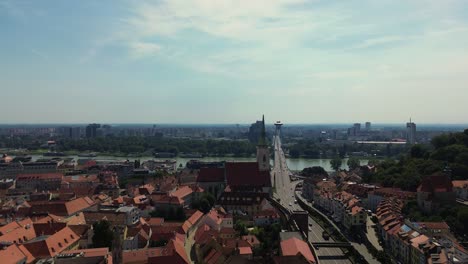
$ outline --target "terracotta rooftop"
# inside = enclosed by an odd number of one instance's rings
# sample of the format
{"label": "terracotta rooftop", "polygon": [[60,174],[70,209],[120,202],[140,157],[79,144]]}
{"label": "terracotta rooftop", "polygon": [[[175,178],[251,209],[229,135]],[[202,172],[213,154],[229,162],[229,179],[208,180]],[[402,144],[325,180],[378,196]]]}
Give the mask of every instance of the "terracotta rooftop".
{"label": "terracotta rooftop", "polygon": [[188,186],[179,186],[175,191],[170,194],[171,196],[181,198],[179,199],[183,199],[187,196],[193,193],[193,189]]}
{"label": "terracotta rooftop", "polygon": [[452,181],[453,187],[456,188],[468,189],[468,180],[454,180],[456,181]]}
{"label": "terracotta rooftop", "polygon": [[239,254],[242,255],[251,255],[253,253],[251,247],[239,247]]}
{"label": "terracotta rooftop", "polygon": [[0,236],[0,241],[4,241],[21,244],[33,239],[36,237],[36,233],[34,229],[31,225],[26,225],[26,226],[14,229],[4,235]]}
{"label": "terracotta rooftop", "polygon": [[81,249],[65,251],[61,254],[72,254],[83,253],[85,257],[105,256],[110,253],[109,248],[89,248],[87,249]]}
{"label": "terracotta rooftop", "polygon": [[237,186],[264,187],[271,187],[271,182],[270,173],[267,171],[259,171],[258,162],[225,162],[225,171],[227,184],[233,187]]}
{"label": "terracotta rooftop", "polygon": [[260,245],[260,243],[258,239],[255,235],[245,235],[247,236],[242,236],[242,239],[247,242],[253,247]]}
{"label": "terracotta rooftop", "polygon": [[153,218],[149,218],[149,220],[145,221],[151,226],[161,226],[164,222],[164,218],[156,217],[151,217]]}
{"label": "terracotta rooftop", "polygon": [[54,214],[60,216],[67,216],[72,215],[92,206],[96,203],[88,197],[81,197],[74,200],[68,201],[57,201],[37,202],[31,203],[31,213],[49,213]]}
{"label": "terracotta rooftop", "polygon": [[81,238],[68,227],[66,227],[54,234],[43,239],[34,241],[24,244],[24,246],[33,256],[37,258],[46,257],[52,257],[60,253],[68,248]]}
{"label": "terracotta rooftop", "polygon": [[310,263],[315,263],[315,259],[307,243],[297,238],[293,237],[292,238],[282,241],[280,245],[282,254],[282,256],[294,256],[300,254],[304,256],[309,262]]}
{"label": "terracotta rooftop", "polygon": [[194,214],[192,214],[187,221],[188,221],[193,225],[197,223],[203,216],[203,213],[201,211],[197,210]]}
{"label": "terracotta rooftop", "polygon": [[437,192],[452,192],[453,185],[448,176],[441,174],[436,174],[434,175],[428,176],[423,179],[421,183],[417,189],[418,192],[430,192],[428,193]]}
{"label": "terracotta rooftop", "polygon": [[224,176],[225,171],[224,168],[201,168],[200,170],[196,181],[199,182],[223,182],[225,181]]}
{"label": "terracotta rooftop", "polygon": [[16,177],[16,180],[19,181],[38,180],[49,180],[51,179],[60,180],[63,178],[63,174],[61,173],[46,173],[42,174],[21,174]]}
{"label": "terracotta rooftop", "polygon": [[442,221],[443,222],[418,222],[417,224],[421,226],[422,227],[429,229],[434,229],[441,230],[445,229],[448,230],[449,228],[448,224],[446,222]]}
{"label": "terracotta rooftop", "polygon": [[13,244],[2,250],[0,250],[0,258],[2,261],[2,263],[22,263],[27,260],[27,256],[20,250],[16,244]]}

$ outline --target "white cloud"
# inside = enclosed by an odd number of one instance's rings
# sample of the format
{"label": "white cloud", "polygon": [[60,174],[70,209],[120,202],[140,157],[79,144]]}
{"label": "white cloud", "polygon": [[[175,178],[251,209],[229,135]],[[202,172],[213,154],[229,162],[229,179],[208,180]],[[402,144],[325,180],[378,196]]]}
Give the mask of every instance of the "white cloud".
{"label": "white cloud", "polygon": [[159,54],[162,48],[160,45],[154,43],[144,42],[134,42],[130,44],[131,52],[132,56],[136,58],[146,57],[149,56],[153,56]]}

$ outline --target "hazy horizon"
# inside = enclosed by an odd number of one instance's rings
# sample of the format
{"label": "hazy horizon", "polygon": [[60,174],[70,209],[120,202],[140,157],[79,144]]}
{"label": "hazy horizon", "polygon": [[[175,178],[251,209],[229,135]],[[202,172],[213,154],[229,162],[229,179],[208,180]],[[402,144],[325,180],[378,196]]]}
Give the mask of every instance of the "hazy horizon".
{"label": "hazy horizon", "polygon": [[468,6],[464,0],[442,1],[375,1],[281,0],[277,1],[187,0],[131,1],[124,0],[84,1],[26,1],[0,0],[0,90],[2,98],[0,124],[40,123],[89,123],[104,120],[109,123],[235,124],[258,120],[263,113],[270,120],[281,120],[290,124],[344,124],[377,120],[381,123],[404,124],[411,116],[416,124],[466,124],[468,89]]}

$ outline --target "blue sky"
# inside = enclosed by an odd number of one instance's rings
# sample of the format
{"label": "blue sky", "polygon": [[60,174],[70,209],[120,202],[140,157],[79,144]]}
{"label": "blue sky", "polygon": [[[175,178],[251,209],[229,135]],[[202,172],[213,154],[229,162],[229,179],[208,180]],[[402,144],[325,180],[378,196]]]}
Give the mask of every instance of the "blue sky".
{"label": "blue sky", "polygon": [[84,123],[89,122],[128,123],[248,123],[265,114],[268,119],[292,123],[349,123],[369,121],[380,123],[404,123],[410,116],[418,123],[467,123],[468,106],[468,5],[467,1],[379,0],[344,1],[284,0],[242,0],[76,1],[46,1],[0,0],[0,108],[2,112],[0,123]]}

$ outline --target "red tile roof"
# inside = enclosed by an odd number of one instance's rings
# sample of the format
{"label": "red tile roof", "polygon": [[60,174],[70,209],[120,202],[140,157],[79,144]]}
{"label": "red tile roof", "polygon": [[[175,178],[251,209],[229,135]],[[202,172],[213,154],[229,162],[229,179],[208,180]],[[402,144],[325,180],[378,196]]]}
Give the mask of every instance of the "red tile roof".
{"label": "red tile roof", "polygon": [[444,229],[448,230],[449,228],[448,224],[446,222],[442,221],[443,222],[418,222],[419,225],[428,229],[435,229],[440,230]]}
{"label": "red tile roof", "polygon": [[261,245],[260,244],[260,243],[258,239],[255,235],[245,235],[247,236],[242,236],[242,239],[247,242],[253,247]]}
{"label": "red tile roof", "polygon": [[452,181],[453,187],[456,188],[468,189],[468,180],[455,180],[457,181]]}
{"label": "red tile roof", "polygon": [[222,256],[222,252],[218,251],[217,250],[213,248],[204,258],[204,262],[208,264],[211,264],[218,263],[218,261]]}
{"label": "red tile roof", "polygon": [[45,235],[52,235],[64,228],[66,225],[66,223],[53,222],[50,223],[35,223],[34,222],[33,227],[35,231],[38,236]]}
{"label": "red tile roof", "polygon": [[161,263],[182,264],[186,264],[191,263],[189,260],[183,244],[178,240],[176,239],[171,239],[169,242],[160,253],[158,256],[149,256],[148,259],[148,263],[152,263],[157,264]]}
{"label": "red tile roof", "polygon": [[102,256],[106,256],[110,253],[109,248],[90,248],[88,249],[81,249],[65,251],[61,254],[72,254],[83,253],[84,255],[84,257],[91,257]]}
{"label": "red tile roof", "polygon": [[196,224],[200,220],[203,215],[203,213],[202,212],[197,210],[194,214],[193,213],[191,217],[190,215],[190,218],[186,221],[189,221],[192,225]]}
{"label": "red tile roof", "polygon": [[225,180],[224,175],[225,171],[224,168],[201,168],[197,177],[197,182],[224,182]]}
{"label": "red tile roof", "polygon": [[27,256],[20,250],[16,244],[13,244],[2,250],[0,250],[0,259],[2,263],[22,263],[22,262],[27,260]]}
{"label": "red tile roof", "polygon": [[225,162],[225,169],[227,184],[233,187],[240,186],[263,187],[271,187],[270,175],[268,171],[259,171],[258,164],[257,162]]}
{"label": "red tile roof", "polygon": [[27,258],[26,264],[27,262],[28,264],[32,263],[37,259],[23,246],[25,245],[19,245],[18,247],[21,251]]}
{"label": "red tile roof", "polygon": [[24,244],[24,246],[33,256],[37,258],[46,257],[52,257],[60,253],[68,248],[81,238],[68,227],[66,227],[54,234],[44,239]]}
{"label": "red tile roof", "polygon": [[16,229],[21,227],[19,223],[15,221],[12,222],[4,226],[0,227],[0,235],[3,235],[8,233]]}
{"label": "red tile roof", "polygon": [[68,201],[59,201],[37,202],[31,202],[31,213],[49,213],[54,214],[60,216],[69,216],[95,205],[95,202],[88,197],[81,197],[74,200]]}
{"label": "red tile roof", "polygon": [[53,179],[60,180],[63,178],[63,174],[61,173],[46,173],[42,174],[21,174],[16,177],[16,180],[19,181],[36,180],[40,180]]}
{"label": "red tile roof", "polygon": [[160,256],[162,251],[165,249],[163,247],[159,247],[157,248],[152,248],[142,249],[127,251],[123,251],[122,254],[122,262],[125,264],[142,263],[146,263],[148,262],[148,258],[154,256]]}
{"label": "red tile roof", "polygon": [[175,191],[170,194],[171,196],[181,198],[179,199],[183,199],[187,196],[193,193],[193,189],[188,186],[179,186]]}
{"label": "red tile roof", "polygon": [[448,176],[441,174],[435,174],[437,175],[433,175],[425,177],[422,181],[420,185],[417,189],[418,192],[430,192],[428,193],[437,192],[452,192],[453,185]]}
{"label": "red tile roof", "polygon": [[239,247],[239,254],[242,255],[249,255],[253,254],[251,247]]}
{"label": "red tile roof", "polygon": [[150,226],[161,226],[164,222],[164,218],[157,217],[154,217],[150,218],[150,219],[146,221]]}
{"label": "red tile roof", "polygon": [[15,243],[20,243],[20,244],[30,240],[36,237],[37,236],[35,231],[33,227],[29,225],[26,225],[26,226],[15,229],[9,232],[4,235],[0,236],[0,241],[5,241]]}
{"label": "red tile roof", "polygon": [[282,256],[295,256],[299,254],[303,255],[309,262],[310,263],[315,263],[315,259],[307,243],[297,238],[293,237],[293,238],[288,239],[281,242],[281,248]]}

